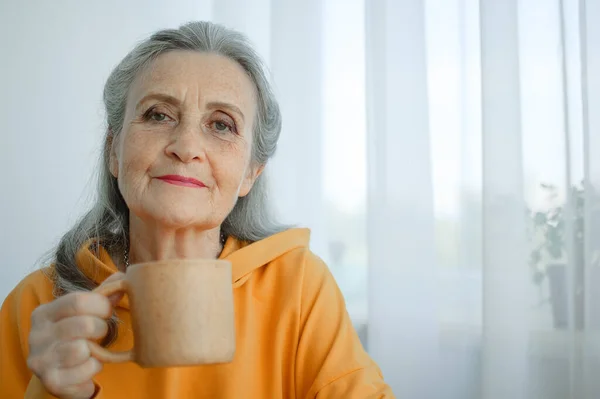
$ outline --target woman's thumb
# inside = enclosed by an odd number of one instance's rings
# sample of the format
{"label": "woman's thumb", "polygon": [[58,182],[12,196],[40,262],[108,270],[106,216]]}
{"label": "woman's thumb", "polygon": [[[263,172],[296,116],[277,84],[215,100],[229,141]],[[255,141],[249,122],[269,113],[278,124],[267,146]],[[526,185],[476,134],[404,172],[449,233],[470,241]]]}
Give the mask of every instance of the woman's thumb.
{"label": "woman's thumb", "polygon": [[[103,281],[101,284],[102,285],[125,278],[125,273],[119,272],[115,272]],[[108,298],[112,305],[115,306],[119,303],[124,294],[124,292],[119,292],[108,296]]]}
{"label": "woman's thumb", "polygon": [[124,278],[125,277],[125,273],[117,271],[112,274],[101,283],[101,285],[106,284],[112,281],[116,281]]}

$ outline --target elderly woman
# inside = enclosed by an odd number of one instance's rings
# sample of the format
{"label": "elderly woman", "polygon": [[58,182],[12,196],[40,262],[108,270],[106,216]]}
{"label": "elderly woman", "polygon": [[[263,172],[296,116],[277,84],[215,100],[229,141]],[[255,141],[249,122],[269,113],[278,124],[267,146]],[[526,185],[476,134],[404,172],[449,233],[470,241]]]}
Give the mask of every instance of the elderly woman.
{"label": "elderly woman", "polygon": [[[60,240],[51,267],[30,274],[7,296],[0,313],[0,398],[279,398],[370,398],[393,397],[376,364],[366,355],[352,326],[342,296],[327,266],[308,249],[309,233],[306,229],[289,229],[274,222],[267,204],[263,168],[274,152],[281,128],[280,112],[261,61],[242,35],[209,22],[194,22],[173,30],[161,30],[133,49],[112,72],[104,88],[107,126],[99,174],[98,200],[89,212]],[[104,364],[91,355],[89,341],[99,340],[119,351],[133,346],[129,310],[119,296],[106,297],[91,291],[110,280],[121,279],[130,264],[160,259],[189,258],[229,259],[236,254],[232,261],[237,351],[231,363],[177,368],[141,368],[136,363]]]}

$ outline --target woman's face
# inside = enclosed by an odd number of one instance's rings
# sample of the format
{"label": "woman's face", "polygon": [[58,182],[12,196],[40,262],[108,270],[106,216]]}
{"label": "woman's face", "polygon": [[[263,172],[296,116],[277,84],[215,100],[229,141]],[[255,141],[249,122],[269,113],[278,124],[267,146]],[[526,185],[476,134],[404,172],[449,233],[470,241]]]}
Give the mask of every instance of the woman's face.
{"label": "woman's face", "polygon": [[247,195],[261,169],[251,164],[252,131],[256,112],[255,87],[241,66],[226,57],[212,54],[187,51],[173,51],[162,55],[138,76],[129,93],[122,132],[111,143],[110,171],[118,180],[120,190],[133,216],[151,222],[175,228],[194,226],[209,229],[219,226],[233,208],[238,197]]}

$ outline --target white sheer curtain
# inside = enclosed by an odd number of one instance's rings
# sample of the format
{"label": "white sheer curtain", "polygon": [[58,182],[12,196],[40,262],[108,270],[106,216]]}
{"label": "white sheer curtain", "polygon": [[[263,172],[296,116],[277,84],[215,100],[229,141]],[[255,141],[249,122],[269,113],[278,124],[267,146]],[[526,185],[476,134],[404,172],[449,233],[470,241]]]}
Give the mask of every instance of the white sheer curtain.
{"label": "white sheer curtain", "polygon": [[[209,19],[243,31],[251,38],[271,68],[285,121],[278,153],[268,168],[281,219],[313,228],[312,248],[328,262],[342,290],[360,336],[399,398],[488,399],[502,398],[587,399],[600,397],[600,274],[599,266],[600,204],[600,55],[600,0],[175,0],[168,4],[155,0],[122,3],[35,2],[35,6],[0,4],[0,31],[23,42],[7,42],[2,83],[2,148],[8,155],[1,160],[10,196],[2,196],[3,237],[0,244],[7,267],[2,269],[1,298],[30,270],[35,261],[87,205],[76,201],[94,164],[93,150],[103,123],[98,109],[102,84],[109,70],[138,39],[159,28],[176,26],[190,19]],[[69,115],[69,123],[60,123],[60,140],[54,140],[56,115]],[[23,165],[22,148],[28,148],[28,160],[43,160],[44,167]],[[36,119],[22,105],[25,100],[35,112]],[[38,226],[35,236],[23,227]],[[33,179],[37,186],[20,185]]]}

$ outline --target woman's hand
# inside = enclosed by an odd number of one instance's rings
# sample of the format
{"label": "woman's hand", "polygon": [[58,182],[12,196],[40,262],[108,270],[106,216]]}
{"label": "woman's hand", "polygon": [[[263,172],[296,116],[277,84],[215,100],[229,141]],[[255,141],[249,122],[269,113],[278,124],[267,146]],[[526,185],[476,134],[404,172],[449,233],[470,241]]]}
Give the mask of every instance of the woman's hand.
{"label": "woman's hand", "polygon": [[[103,338],[108,330],[107,318],[112,314],[112,306],[120,300],[121,294],[108,298],[92,292],[77,292],[68,294],[49,303],[40,306],[32,312],[29,339],[29,355],[27,361],[28,366],[41,381],[48,392],[60,398],[71,399],[90,399],[94,394],[95,388],[92,378],[102,370],[102,364],[91,356],[87,341]],[[102,284],[124,278],[124,273],[115,273]]]}

